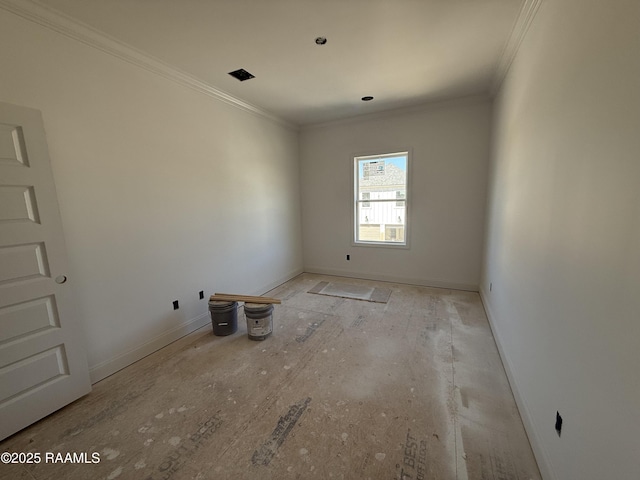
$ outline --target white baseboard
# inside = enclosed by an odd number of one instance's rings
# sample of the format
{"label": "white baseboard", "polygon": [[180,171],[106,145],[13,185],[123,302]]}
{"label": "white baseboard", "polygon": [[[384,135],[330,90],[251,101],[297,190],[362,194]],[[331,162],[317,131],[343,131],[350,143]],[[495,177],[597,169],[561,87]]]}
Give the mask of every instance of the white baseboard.
{"label": "white baseboard", "polygon": [[378,273],[365,273],[336,269],[329,269],[311,266],[305,266],[304,272],[311,273],[363,279],[370,280],[375,280],[387,282],[421,286],[478,292],[478,285],[435,280],[431,279],[419,279],[407,277],[401,277]]}
{"label": "white baseboard", "polygon": [[151,339],[139,346],[133,349],[91,367],[89,372],[92,385],[93,384],[132,364],[137,361],[200,328],[206,325],[210,322],[209,313],[205,312],[197,317],[167,331]]}
{"label": "white baseboard", "polygon": [[483,288],[479,288],[479,292],[504,368],[522,420],[541,474],[543,479],[548,480],[557,480],[557,477],[551,467],[548,455],[534,425],[525,400],[520,393],[517,382],[508,358],[503,347],[503,342],[499,332],[496,327],[495,320],[489,300]]}
{"label": "white baseboard", "polygon": [[[156,351],[185,336],[206,325],[211,321],[208,311],[171,329],[145,342],[141,345],[102,362],[90,368],[89,374],[90,374],[91,383],[94,384]],[[282,277],[277,279],[252,293],[258,295],[263,294],[302,273],[304,271],[300,268],[292,271]]]}
{"label": "white baseboard", "polygon": [[303,268],[298,268],[281,277],[266,285],[262,288],[255,291],[251,294],[259,295],[263,295],[267,292],[277,287],[290,280],[303,273]]}

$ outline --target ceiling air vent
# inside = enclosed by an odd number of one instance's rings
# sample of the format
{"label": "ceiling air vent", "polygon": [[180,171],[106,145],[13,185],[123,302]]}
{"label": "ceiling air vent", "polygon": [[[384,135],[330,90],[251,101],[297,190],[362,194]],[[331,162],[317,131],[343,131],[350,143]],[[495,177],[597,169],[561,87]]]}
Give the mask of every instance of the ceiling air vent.
{"label": "ceiling air vent", "polygon": [[248,80],[256,77],[244,69],[238,69],[238,70],[230,72],[228,74],[232,76],[238,80],[242,81]]}

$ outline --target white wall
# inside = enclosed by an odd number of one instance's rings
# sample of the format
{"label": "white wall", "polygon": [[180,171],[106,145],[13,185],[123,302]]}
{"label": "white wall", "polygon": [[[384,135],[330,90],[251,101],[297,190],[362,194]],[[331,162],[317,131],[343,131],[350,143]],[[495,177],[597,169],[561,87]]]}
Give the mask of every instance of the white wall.
{"label": "white wall", "polygon": [[[563,480],[638,479],[640,474],[640,217],[640,7],[638,0],[598,2],[566,0],[543,2],[506,79],[496,104],[485,260],[481,289],[544,478]],[[563,433],[559,439],[554,428],[556,410],[564,417]]]}
{"label": "white wall", "polygon": [[[477,290],[480,276],[487,168],[489,153],[491,107],[488,99],[468,98],[410,111],[402,111],[305,128],[300,135],[304,261],[305,271],[387,280],[417,284]],[[409,186],[409,235],[410,249],[352,246],[351,208],[353,155],[360,154],[388,153],[408,148],[412,149]],[[352,260],[345,261],[348,253]]]}
{"label": "white wall", "polygon": [[[43,113],[70,261],[70,277],[77,296],[79,313],[83,321],[92,376],[96,380],[156,349],[208,320],[206,297],[215,291],[260,293],[302,271],[302,264],[297,131],[216,100],[0,9],[0,37],[2,65],[0,72],[0,101],[36,108]],[[172,311],[172,300],[179,299],[181,310]],[[205,300],[197,300],[199,290],[205,290]]]}

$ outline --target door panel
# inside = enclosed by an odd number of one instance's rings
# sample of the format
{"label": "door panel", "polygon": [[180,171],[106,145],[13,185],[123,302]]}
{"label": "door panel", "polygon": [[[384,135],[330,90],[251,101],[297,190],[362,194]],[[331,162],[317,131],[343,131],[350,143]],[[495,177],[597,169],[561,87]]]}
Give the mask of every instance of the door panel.
{"label": "door panel", "polygon": [[44,258],[44,244],[23,244],[23,245],[0,247],[0,284],[15,284],[22,281],[39,277],[45,278],[50,276]]}
{"label": "door panel", "polygon": [[0,222],[4,223],[14,221],[30,221],[35,223],[39,223],[35,201],[35,197],[32,188],[28,186],[0,186]]}
{"label": "door panel", "polygon": [[39,298],[29,301],[0,308],[0,343],[6,342],[28,334],[40,332],[53,328],[60,328],[54,296],[50,296]]}
{"label": "door panel", "polygon": [[79,319],[76,317],[71,289],[73,281],[57,284],[55,278],[62,275],[68,276],[66,252],[55,190],[40,111],[0,103],[0,439],[5,438],[89,392],[91,390]]}
{"label": "door panel", "polygon": [[26,154],[26,150],[24,144],[24,138],[21,127],[13,125],[0,124],[0,163],[29,166]]}
{"label": "door panel", "polygon": [[0,387],[0,398],[10,398],[27,393],[32,390],[36,389],[42,385],[49,382],[54,381],[61,377],[69,374],[66,364],[66,356],[63,345],[59,345],[54,347],[22,359],[7,366],[0,370],[0,375],[3,379],[3,383]]}

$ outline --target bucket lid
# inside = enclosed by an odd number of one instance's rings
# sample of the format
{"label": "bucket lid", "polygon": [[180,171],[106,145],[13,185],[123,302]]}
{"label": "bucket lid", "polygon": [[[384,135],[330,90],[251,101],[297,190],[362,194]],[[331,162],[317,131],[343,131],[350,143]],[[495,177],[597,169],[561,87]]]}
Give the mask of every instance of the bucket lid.
{"label": "bucket lid", "polygon": [[274,306],[271,304],[249,303],[245,303],[245,309],[254,310],[260,310],[267,309]]}
{"label": "bucket lid", "polygon": [[220,308],[232,306],[237,302],[229,301],[221,301],[217,300],[215,301],[209,301],[209,306],[212,307],[220,307]]}

